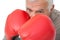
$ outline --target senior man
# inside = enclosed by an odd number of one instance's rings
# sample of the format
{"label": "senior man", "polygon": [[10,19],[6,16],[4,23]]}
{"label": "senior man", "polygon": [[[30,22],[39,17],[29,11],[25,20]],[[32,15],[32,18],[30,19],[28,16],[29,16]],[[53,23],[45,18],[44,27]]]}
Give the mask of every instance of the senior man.
{"label": "senior man", "polygon": [[56,30],[56,40],[60,40],[60,12],[58,10],[54,9],[54,7],[53,0],[26,0],[26,10],[29,14],[31,18],[32,17],[39,13],[41,14],[42,13],[50,17],[52,20],[55,26]]}
{"label": "senior man", "polygon": [[[58,10],[54,9],[54,7],[53,0],[26,0],[26,10],[30,16],[31,17],[35,16],[35,15],[40,13],[41,14],[42,13],[50,17],[52,20],[55,26],[56,30],[56,40],[60,40],[60,19],[59,21],[60,17],[60,12]],[[17,40],[21,40],[18,38],[17,36]],[[7,39],[2,39],[5,40]]]}

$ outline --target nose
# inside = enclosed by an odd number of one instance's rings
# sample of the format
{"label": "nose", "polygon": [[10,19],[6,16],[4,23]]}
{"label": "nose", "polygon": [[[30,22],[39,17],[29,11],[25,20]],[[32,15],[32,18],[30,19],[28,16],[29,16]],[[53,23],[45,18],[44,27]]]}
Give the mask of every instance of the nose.
{"label": "nose", "polygon": [[30,15],[31,18],[37,14],[35,12],[31,12]]}

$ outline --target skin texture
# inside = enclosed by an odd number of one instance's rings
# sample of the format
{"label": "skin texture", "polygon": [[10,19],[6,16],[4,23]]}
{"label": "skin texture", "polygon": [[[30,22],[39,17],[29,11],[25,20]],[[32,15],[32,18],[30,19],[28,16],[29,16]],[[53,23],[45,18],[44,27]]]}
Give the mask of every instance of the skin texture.
{"label": "skin texture", "polygon": [[32,17],[39,13],[42,13],[48,16],[50,16],[50,15],[54,8],[54,5],[52,4],[51,8],[48,8],[49,4],[47,0],[26,0],[26,10],[30,16],[31,17]]}

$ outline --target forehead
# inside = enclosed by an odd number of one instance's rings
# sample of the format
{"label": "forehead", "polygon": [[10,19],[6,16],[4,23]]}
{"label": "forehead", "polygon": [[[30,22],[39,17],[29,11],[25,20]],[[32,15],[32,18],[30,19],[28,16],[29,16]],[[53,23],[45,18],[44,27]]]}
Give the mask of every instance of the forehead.
{"label": "forehead", "polygon": [[29,4],[39,4],[44,3],[48,3],[48,1],[46,0],[26,0],[26,3]]}
{"label": "forehead", "polygon": [[49,0],[27,0],[25,1],[33,3],[38,2],[47,2]]}
{"label": "forehead", "polygon": [[48,6],[48,2],[45,0],[26,0],[26,6],[30,8],[35,8],[33,7],[38,8],[46,8]]}

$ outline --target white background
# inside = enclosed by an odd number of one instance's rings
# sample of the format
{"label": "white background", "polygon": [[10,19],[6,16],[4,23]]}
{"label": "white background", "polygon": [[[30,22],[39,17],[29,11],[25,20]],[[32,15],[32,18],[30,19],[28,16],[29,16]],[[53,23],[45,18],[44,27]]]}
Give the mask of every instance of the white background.
{"label": "white background", "polygon": [[[8,15],[9,14],[14,10],[17,9],[21,9],[25,10],[25,2],[27,1],[23,0],[0,0],[0,40],[2,40],[4,36],[4,32],[5,22]],[[60,0],[54,0],[55,8],[55,9],[60,10]]]}

